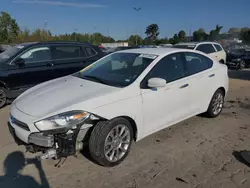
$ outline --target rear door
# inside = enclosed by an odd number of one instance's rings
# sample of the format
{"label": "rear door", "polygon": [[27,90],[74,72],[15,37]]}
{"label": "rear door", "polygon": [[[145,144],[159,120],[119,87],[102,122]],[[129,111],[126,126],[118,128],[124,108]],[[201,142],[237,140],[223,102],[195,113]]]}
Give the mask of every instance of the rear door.
{"label": "rear door", "polygon": [[[9,66],[8,75],[10,88],[13,89],[26,89],[42,82],[44,82],[53,78],[53,63],[51,59],[51,55],[50,46],[42,45],[44,46],[36,46],[29,48],[22,53],[16,58],[15,58]],[[22,65],[16,65],[15,62],[17,59],[21,58],[26,62]]]}
{"label": "rear door", "polygon": [[218,61],[220,60],[218,60],[219,58],[215,48],[212,44],[206,43],[208,44],[201,44],[197,46],[195,50],[197,50],[203,52],[207,54],[214,59]]}
{"label": "rear door", "polygon": [[91,64],[96,61],[102,57],[104,56],[102,55],[101,55],[99,51],[100,51],[89,45],[85,45],[83,46],[82,47],[82,52],[84,57],[85,63],[86,65],[84,66],[87,66]]}
{"label": "rear door", "polygon": [[54,73],[54,77],[56,78],[72,74],[82,69],[85,65],[85,61],[83,57],[82,56],[82,49],[80,45],[53,45],[52,48],[52,58],[54,62],[55,71]]}
{"label": "rear door", "polygon": [[213,44],[213,45],[217,51],[216,53],[217,61],[218,61],[222,62],[222,59],[224,64],[225,62],[226,64],[226,54],[221,45],[217,44]]}
{"label": "rear door", "polygon": [[185,73],[186,79],[188,79],[191,84],[192,82],[192,89],[190,92],[190,99],[191,103],[195,105],[196,113],[200,113],[204,111],[208,106],[207,105],[208,101],[210,101],[211,97],[212,96],[214,91],[213,87],[215,86],[214,82],[215,82],[217,76],[214,69],[212,68],[213,66],[213,61],[207,57],[197,53],[190,52],[187,52],[183,53],[185,61],[184,66]]}

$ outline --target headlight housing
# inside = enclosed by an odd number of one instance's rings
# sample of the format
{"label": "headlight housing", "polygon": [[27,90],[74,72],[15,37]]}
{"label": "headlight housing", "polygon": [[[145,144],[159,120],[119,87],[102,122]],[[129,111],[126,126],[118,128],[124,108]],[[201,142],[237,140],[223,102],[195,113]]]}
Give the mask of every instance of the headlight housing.
{"label": "headlight housing", "polygon": [[90,113],[83,111],[71,111],[63,113],[44,119],[39,121],[35,123],[36,128],[41,131],[46,131],[51,130],[63,128],[73,127],[81,123],[85,120],[90,116]]}

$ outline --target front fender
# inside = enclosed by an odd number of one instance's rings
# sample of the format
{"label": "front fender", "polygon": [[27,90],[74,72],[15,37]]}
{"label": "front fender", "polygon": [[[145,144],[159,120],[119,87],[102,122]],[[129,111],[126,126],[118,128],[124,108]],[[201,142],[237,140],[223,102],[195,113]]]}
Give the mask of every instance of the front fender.
{"label": "front fender", "polygon": [[122,100],[112,103],[99,107],[96,108],[91,111],[91,113],[93,113],[106,119],[110,120],[117,117],[125,116],[129,117],[134,120],[134,121],[136,124],[137,132],[137,136],[136,134],[137,140],[138,140],[142,138],[144,134],[141,128],[142,128],[143,124],[142,102],[142,100],[141,95],[138,95],[127,99]]}

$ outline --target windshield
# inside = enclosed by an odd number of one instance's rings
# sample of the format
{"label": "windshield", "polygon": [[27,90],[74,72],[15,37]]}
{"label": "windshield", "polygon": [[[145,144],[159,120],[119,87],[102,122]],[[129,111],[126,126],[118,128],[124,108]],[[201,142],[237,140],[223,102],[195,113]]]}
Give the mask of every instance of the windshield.
{"label": "windshield", "polygon": [[8,59],[14,55],[18,52],[24,47],[21,46],[13,46],[15,47],[11,47],[7,49],[3,52],[0,54],[0,62],[6,61]]}
{"label": "windshield", "polygon": [[135,81],[135,80],[146,68],[157,56],[155,55],[149,54],[127,53],[115,53],[110,55],[109,55],[87,67],[81,71],[77,74],[75,76],[85,79],[101,83],[112,86],[119,87],[124,87],[129,85]]}
{"label": "windshield", "polygon": [[173,48],[187,49],[194,49],[195,47],[195,45],[174,45]]}

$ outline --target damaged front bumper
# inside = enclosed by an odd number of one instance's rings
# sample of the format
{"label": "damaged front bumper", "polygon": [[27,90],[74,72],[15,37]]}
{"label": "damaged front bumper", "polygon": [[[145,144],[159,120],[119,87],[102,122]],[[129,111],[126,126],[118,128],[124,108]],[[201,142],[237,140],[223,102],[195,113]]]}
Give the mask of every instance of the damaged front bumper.
{"label": "damaged front bumper", "polygon": [[23,123],[17,120],[12,116],[11,116],[8,124],[10,132],[14,139],[18,145],[25,145],[26,149],[30,152],[34,153],[38,152],[42,152],[42,155],[40,155],[40,159],[48,159],[66,157],[71,155],[75,155],[79,151],[83,149],[83,142],[84,142],[89,129],[94,123],[87,120],[83,124],[78,125],[74,128],[68,129],[60,129],[51,131],[35,132],[31,132],[28,127]]}

